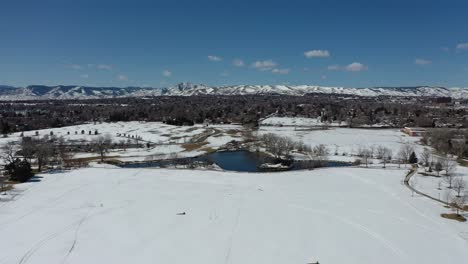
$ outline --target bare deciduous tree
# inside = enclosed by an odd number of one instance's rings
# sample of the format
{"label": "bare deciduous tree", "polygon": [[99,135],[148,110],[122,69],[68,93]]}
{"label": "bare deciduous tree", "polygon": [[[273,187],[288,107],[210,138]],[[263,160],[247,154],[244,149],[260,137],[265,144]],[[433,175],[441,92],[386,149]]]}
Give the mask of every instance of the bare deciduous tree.
{"label": "bare deciduous tree", "polygon": [[455,180],[455,176],[452,174],[445,174],[443,177],[444,183],[445,181],[448,185],[448,187],[450,190],[453,186],[454,180]]}
{"label": "bare deciduous tree", "polygon": [[464,210],[463,209],[465,205],[468,201],[468,196],[467,194],[463,194],[465,195],[457,196],[453,197],[451,201],[451,205],[453,210],[455,210],[457,215],[460,215],[460,210]]}
{"label": "bare deciduous tree", "polygon": [[281,158],[282,156],[286,156],[286,157],[290,155],[290,152],[296,148],[298,143],[291,140],[290,138],[286,137],[281,137],[271,133],[267,133],[269,134],[264,134],[261,138],[265,145],[267,151],[273,154],[277,158]]}
{"label": "bare deciduous tree", "polygon": [[33,160],[36,149],[35,151],[35,143],[37,140],[30,137],[23,137],[21,143],[21,153],[25,159],[27,159],[31,164],[32,158]]}
{"label": "bare deciduous tree", "polygon": [[314,146],[312,150],[312,153],[316,158],[319,163],[320,166],[322,166],[324,161],[327,160],[328,154],[329,156],[329,151],[327,147],[323,144],[319,144],[319,145]]}
{"label": "bare deciduous tree", "polygon": [[16,151],[14,142],[8,142],[8,143],[2,146],[0,151],[1,158],[4,162],[5,164],[9,164],[15,161],[16,157]]}
{"label": "bare deciduous tree", "polygon": [[3,194],[6,194],[6,190],[5,183],[6,177],[2,174],[0,174],[0,192],[3,192]]}
{"label": "bare deciduous tree", "polygon": [[442,166],[443,170],[445,170],[445,175],[449,175],[454,173],[456,171],[456,167],[457,165],[456,161],[450,158],[446,157],[443,157],[439,159],[439,160]]}
{"label": "bare deciduous tree", "polygon": [[432,157],[432,153],[430,149],[428,148],[424,148],[423,152],[420,155],[420,160],[425,168],[426,171],[426,167],[429,167],[431,162]]}
{"label": "bare deciduous tree", "polygon": [[462,177],[456,177],[454,180],[453,185],[453,189],[457,192],[457,196],[459,197],[463,191],[464,191],[466,187],[466,183],[463,179]]}
{"label": "bare deciduous tree", "polygon": [[35,156],[37,163],[38,167],[38,171],[41,171],[44,165],[47,165],[54,152],[53,147],[49,142],[48,137],[44,136],[45,137],[39,140],[35,141],[34,142],[35,152]]}
{"label": "bare deciduous tree", "polygon": [[402,145],[398,153],[398,157],[405,162],[408,163],[411,155],[414,151],[414,147],[408,143],[404,143],[406,144]]}
{"label": "bare deciduous tree", "polygon": [[457,155],[459,157],[463,157],[463,153],[465,152],[466,146],[466,141],[463,137],[462,139],[452,139],[451,142],[452,150],[453,154]]}
{"label": "bare deciduous tree", "polygon": [[100,136],[94,140],[93,140],[92,144],[94,151],[98,153],[100,155],[101,161],[102,162],[104,161],[105,155],[105,154],[108,150],[112,142],[112,141],[109,135],[104,135],[106,136]]}
{"label": "bare deciduous tree", "polygon": [[364,148],[366,149],[363,149],[361,153],[362,155],[362,159],[365,164],[366,168],[368,167],[369,159],[373,158],[372,157],[372,153],[370,149]]}
{"label": "bare deciduous tree", "polygon": [[382,146],[378,146],[377,151],[377,158],[382,159],[383,163],[383,167],[385,168],[386,167],[386,163],[390,160],[391,160],[392,156],[392,150],[386,147]]}
{"label": "bare deciduous tree", "polygon": [[62,164],[66,167],[70,167],[71,165],[71,160],[73,156],[73,154],[70,150],[70,149],[67,145],[63,137],[60,137],[57,143],[57,150],[58,156]]}

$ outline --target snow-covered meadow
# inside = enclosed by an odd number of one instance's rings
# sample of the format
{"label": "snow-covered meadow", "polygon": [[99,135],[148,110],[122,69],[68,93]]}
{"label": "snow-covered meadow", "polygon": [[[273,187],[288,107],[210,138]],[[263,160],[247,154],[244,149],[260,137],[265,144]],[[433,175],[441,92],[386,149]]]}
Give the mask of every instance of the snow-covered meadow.
{"label": "snow-covered meadow", "polygon": [[[421,153],[424,147],[419,142],[421,137],[411,137],[397,129],[366,129],[344,128],[339,128],[317,129],[309,127],[297,127],[285,126],[281,127],[275,126],[261,126],[257,133],[260,134],[272,133],[281,136],[287,136],[294,140],[303,142],[308,145],[313,146],[320,144],[326,145],[332,156],[336,153],[340,156],[356,155],[359,149],[382,146],[392,149],[393,155],[397,154],[402,145],[407,144],[412,145],[417,153]],[[335,159],[343,159],[339,157],[332,157]]]}
{"label": "snow-covered meadow", "polygon": [[[122,160],[142,160],[156,158],[162,158],[169,155],[176,155],[180,157],[194,156],[206,153],[210,149],[216,149],[233,140],[242,141],[242,127],[237,125],[211,125],[208,127],[203,125],[185,126],[175,126],[169,125],[159,122],[133,122],[97,123],[90,123],[79,125],[57,128],[53,128],[24,132],[22,136],[26,136],[36,137],[36,131],[39,137],[52,134],[57,137],[62,137],[70,143],[81,144],[85,144],[90,142],[100,136],[109,136],[114,143],[128,142],[135,143],[135,139],[139,137],[139,143],[143,145],[149,142],[151,147],[119,149],[112,150],[107,156],[119,157]],[[21,133],[15,133],[5,138],[0,138],[0,146],[10,142],[20,143],[21,139]],[[75,158],[95,157],[97,153],[76,153]],[[183,146],[197,141],[198,144],[188,149]]]}
{"label": "snow-covered meadow", "polygon": [[[132,161],[173,157],[187,157],[200,155],[218,149],[232,140],[242,142],[245,138],[245,133],[248,129],[238,125],[217,125],[173,126],[158,122],[134,122],[96,123],[89,123],[80,125],[57,128],[44,129],[36,131],[26,131],[22,135],[35,137],[37,132],[40,137],[52,134],[74,144],[85,144],[100,136],[109,135],[114,143],[130,142],[135,144],[135,138],[140,138],[138,142],[144,146],[148,141],[152,147],[116,149],[111,150],[107,155],[123,161]],[[286,118],[270,117],[262,122],[268,122],[268,126],[262,125],[253,135],[261,135],[267,133],[272,133],[283,136],[287,136],[296,141],[302,141],[306,144],[312,146],[325,143],[330,152],[332,160],[353,161],[359,149],[364,148],[383,146],[391,149],[395,156],[403,144],[410,143],[419,154],[423,148],[419,143],[420,137],[411,137],[401,132],[397,129],[359,129],[341,128],[332,126],[327,129],[321,129],[316,127],[317,120],[309,118]],[[21,139],[21,133],[15,133],[5,138],[0,138],[0,146],[12,141],[18,143]],[[84,152],[75,154],[75,158],[81,158],[96,157],[97,153]],[[277,121],[284,126],[275,126]],[[96,130],[99,135],[94,135]]]}
{"label": "snow-covered meadow", "polygon": [[260,125],[267,126],[289,126],[312,127],[326,127],[333,126],[331,127],[347,126],[347,122],[321,122],[320,117],[316,118],[293,117],[279,117],[273,116],[265,119],[260,122]]}
{"label": "snow-covered meadow", "polygon": [[440,218],[440,213],[449,210],[423,197],[413,196],[401,183],[407,170],[342,168],[276,173],[233,173],[210,171],[151,169],[121,169],[105,167],[81,169],[62,173],[38,175],[40,181],[17,185],[13,201],[0,202],[0,232],[4,239],[0,240],[0,263],[202,263],[206,264],[231,263],[309,263],[317,261],[321,263],[378,263],[382,264],[407,263],[468,263],[468,224]]}

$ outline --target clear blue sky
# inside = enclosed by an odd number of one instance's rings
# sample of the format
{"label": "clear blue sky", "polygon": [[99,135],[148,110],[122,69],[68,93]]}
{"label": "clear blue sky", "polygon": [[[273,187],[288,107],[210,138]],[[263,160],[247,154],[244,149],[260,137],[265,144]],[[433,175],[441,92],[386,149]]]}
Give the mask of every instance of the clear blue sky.
{"label": "clear blue sky", "polygon": [[310,84],[347,87],[433,85],[468,87],[468,1],[400,0],[363,0],[251,1],[200,1],[78,0],[5,0],[0,2],[0,84],[19,86],[31,84],[68,84],[110,86],[167,86],[184,81],[214,85],[237,84]]}

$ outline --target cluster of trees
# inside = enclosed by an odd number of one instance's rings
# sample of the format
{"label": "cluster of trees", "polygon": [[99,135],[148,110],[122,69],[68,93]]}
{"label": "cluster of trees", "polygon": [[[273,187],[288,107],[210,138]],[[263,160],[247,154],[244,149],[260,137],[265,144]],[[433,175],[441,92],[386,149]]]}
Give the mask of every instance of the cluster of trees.
{"label": "cluster of trees", "polygon": [[[23,137],[19,145],[13,142],[9,142],[1,148],[2,159],[5,164],[4,170],[9,180],[22,182],[26,181],[33,176],[31,164],[35,165],[38,172],[42,171],[47,166],[51,166],[72,167],[81,163],[73,159],[74,153],[74,148],[70,143],[65,141],[63,137],[58,137],[46,135],[42,137]],[[113,146],[112,141],[109,135],[96,137],[89,144],[89,150],[99,154],[101,161],[104,161],[105,156],[109,149]]]}
{"label": "cluster of trees", "polygon": [[271,133],[267,133],[262,135],[259,139],[264,144],[266,151],[272,154],[277,158],[281,158],[290,159],[290,155],[292,151],[296,151],[307,155],[317,162],[319,166],[323,165],[323,162],[327,160],[330,152],[324,144],[320,144],[313,147],[305,144],[301,141],[294,141],[288,137],[284,137]]}
{"label": "cluster of trees", "polygon": [[372,159],[376,158],[382,160],[383,167],[385,168],[387,164],[393,160],[394,161],[398,162],[399,165],[404,164],[414,164],[418,163],[418,158],[413,146],[408,143],[402,145],[397,153],[394,155],[393,151],[389,148],[381,145],[374,145],[366,147],[360,147],[357,151],[357,156],[360,158],[359,163],[364,163],[367,168]]}
{"label": "cluster of trees", "polygon": [[310,152],[311,148],[302,142],[298,142],[294,141],[288,137],[284,137],[271,133],[266,133],[261,136],[260,139],[264,144],[267,152],[273,154],[276,158],[280,158],[284,157],[289,160],[290,154],[293,150],[301,151]]}
{"label": "cluster of trees", "polygon": [[444,155],[442,154],[437,156],[433,155],[432,151],[428,148],[424,148],[423,152],[420,154],[420,158],[419,162],[425,169],[425,171],[431,172],[436,171],[439,177],[441,171],[445,171],[445,175],[453,175],[456,169],[457,163],[455,159],[449,157],[449,155]]}
{"label": "cluster of trees", "polygon": [[1,158],[6,165],[4,167],[4,175],[7,176],[2,178],[2,189],[4,189],[3,185],[5,178],[7,178],[12,181],[19,182],[25,182],[31,178],[34,175],[32,171],[30,162],[26,158],[20,159],[16,154],[16,146],[10,142],[3,146],[1,152],[2,155]]}
{"label": "cluster of trees", "polygon": [[441,123],[456,123],[464,126],[468,126],[468,121],[462,118],[467,114],[465,109],[455,110],[448,108],[429,108],[430,99],[424,98],[402,98],[368,97],[356,97],[343,95],[323,94],[309,94],[304,96],[270,95],[211,96],[163,96],[151,98],[124,98],[81,100],[69,100],[35,101],[34,106],[27,102],[0,102],[0,131],[5,134],[14,132],[78,124],[90,121],[164,121],[170,124],[179,125],[187,125],[195,123],[202,123],[207,119],[214,123],[231,123],[256,124],[258,120],[273,114],[284,116],[320,117],[323,122],[346,122],[353,127],[384,123],[393,127],[414,126],[433,127],[437,125],[434,120]]}
{"label": "cluster of trees", "polygon": [[432,129],[426,132],[423,137],[421,141],[425,144],[429,145],[435,149],[439,153],[447,155],[448,154],[455,155],[459,157],[463,157],[467,156],[468,147],[467,146],[468,131],[461,129],[438,128],[436,129]]}
{"label": "cluster of trees", "polygon": [[357,152],[357,156],[361,158],[366,167],[368,167],[368,166],[370,159],[374,158],[381,159],[383,162],[383,167],[385,168],[387,163],[392,159],[392,151],[391,149],[384,146],[379,146],[371,145],[373,146],[365,147],[360,147]]}

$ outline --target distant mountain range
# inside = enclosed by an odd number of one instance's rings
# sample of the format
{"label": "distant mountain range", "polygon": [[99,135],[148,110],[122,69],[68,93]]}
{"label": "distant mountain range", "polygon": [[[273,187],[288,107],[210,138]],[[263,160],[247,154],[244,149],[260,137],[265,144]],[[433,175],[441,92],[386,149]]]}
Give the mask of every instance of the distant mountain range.
{"label": "distant mountain range", "polygon": [[362,88],[329,87],[305,85],[244,85],[222,86],[218,87],[186,83],[181,83],[172,87],[166,88],[128,87],[123,88],[113,87],[102,87],[68,86],[63,85],[55,86],[32,85],[25,87],[0,86],[0,100],[36,100],[59,99],[87,99],[108,98],[131,97],[164,96],[183,96],[206,95],[240,95],[263,94],[295,95],[299,96],[311,93],[336,94],[363,96],[417,96],[450,97],[460,99],[468,99],[468,88],[452,88],[421,86],[413,87],[384,87]]}

